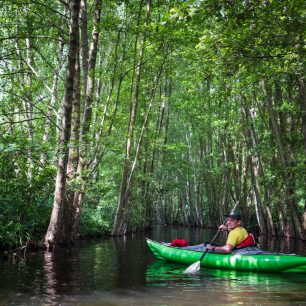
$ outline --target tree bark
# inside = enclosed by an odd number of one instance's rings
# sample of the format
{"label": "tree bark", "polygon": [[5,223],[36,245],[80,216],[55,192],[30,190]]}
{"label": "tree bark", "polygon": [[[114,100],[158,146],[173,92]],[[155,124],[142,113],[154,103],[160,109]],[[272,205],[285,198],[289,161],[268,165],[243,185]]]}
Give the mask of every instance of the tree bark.
{"label": "tree bark", "polygon": [[[100,29],[99,28],[101,16],[101,0],[95,0],[94,5],[94,23],[92,37],[92,41],[89,54],[88,63],[88,67],[87,84],[83,117],[80,135],[79,143],[80,149],[78,161],[77,172],[77,178],[83,178],[83,170],[86,165],[88,150],[88,136],[90,128],[92,115],[92,104],[95,85],[95,74],[97,54],[99,38]],[[72,233],[71,232],[72,239],[77,239],[79,236],[79,229],[81,209],[85,187],[83,183],[79,189],[79,190],[75,192],[73,202],[73,210],[72,214],[73,218]]]}
{"label": "tree bark", "polygon": [[88,36],[88,31],[87,10],[87,0],[81,0],[80,7],[80,21],[81,41],[82,62],[82,68],[84,83],[83,82],[84,93],[86,94],[87,87],[88,71],[89,63],[88,61],[89,57]]}
{"label": "tree bark", "polygon": [[78,47],[77,43],[78,41],[77,37],[78,33],[79,18],[80,0],[71,0],[69,4],[70,10],[70,25],[69,42],[68,59],[66,71],[66,76],[63,102],[62,125],[62,130],[60,134],[59,147],[59,157],[57,165],[57,175],[55,185],[55,195],[51,217],[47,232],[45,236],[45,245],[49,249],[60,243],[66,243],[68,237],[65,237],[64,230],[66,220],[64,220],[65,201],[64,201],[66,186],[67,165],[68,159],[68,144],[70,139],[71,129],[71,119],[73,96],[75,69],[76,58]]}

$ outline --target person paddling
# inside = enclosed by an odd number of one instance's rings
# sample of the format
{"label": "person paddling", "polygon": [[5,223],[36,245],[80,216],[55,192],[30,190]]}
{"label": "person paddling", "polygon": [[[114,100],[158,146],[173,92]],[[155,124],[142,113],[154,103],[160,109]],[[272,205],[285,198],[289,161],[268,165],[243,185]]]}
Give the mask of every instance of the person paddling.
{"label": "person paddling", "polygon": [[209,244],[206,245],[206,248],[212,252],[219,253],[232,253],[233,250],[256,245],[255,239],[252,234],[248,234],[245,228],[241,227],[241,217],[240,213],[236,211],[232,211],[229,215],[225,215],[225,217],[228,217],[226,225],[220,225],[219,228],[220,231],[227,231],[228,233],[226,244],[222,246],[216,246]]}

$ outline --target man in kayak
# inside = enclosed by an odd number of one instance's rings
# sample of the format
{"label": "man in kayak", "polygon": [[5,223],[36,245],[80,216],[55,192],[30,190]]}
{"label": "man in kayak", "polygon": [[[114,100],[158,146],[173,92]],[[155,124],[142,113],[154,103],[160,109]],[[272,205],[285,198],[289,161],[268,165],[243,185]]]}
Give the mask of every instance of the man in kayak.
{"label": "man in kayak", "polygon": [[252,234],[248,234],[245,228],[241,227],[241,217],[240,213],[236,211],[232,211],[229,215],[226,215],[227,219],[226,226],[222,224],[219,226],[219,230],[228,232],[227,240],[225,245],[221,246],[216,246],[208,244],[207,243],[206,248],[212,252],[219,253],[232,253],[233,250],[256,245],[255,239]]}

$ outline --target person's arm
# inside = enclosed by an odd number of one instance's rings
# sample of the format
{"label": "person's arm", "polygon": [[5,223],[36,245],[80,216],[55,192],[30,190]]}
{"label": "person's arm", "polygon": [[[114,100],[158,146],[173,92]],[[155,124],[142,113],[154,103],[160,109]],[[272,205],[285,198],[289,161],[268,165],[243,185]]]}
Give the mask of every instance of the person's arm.
{"label": "person's arm", "polygon": [[222,253],[226,254],[231,253],[234,247],[232,245],[228,244],[221,246],[213,246],[209,244],[205,246],[209,251],[210,249],[212,253]]}

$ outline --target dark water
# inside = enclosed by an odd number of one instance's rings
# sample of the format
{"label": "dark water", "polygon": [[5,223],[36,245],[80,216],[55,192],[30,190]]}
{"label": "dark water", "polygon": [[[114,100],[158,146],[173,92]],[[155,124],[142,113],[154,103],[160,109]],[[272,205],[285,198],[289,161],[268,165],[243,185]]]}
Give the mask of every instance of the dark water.
{"label": "dark water", "polygon": [[[182,274],[186,266],[157,261],[146,246],[144,236],[157,240],[170,241],[178,237],[186,238],[192,244],[211,239],[214,233],[206,231],[192,229],[159,227],[153,231],[145,234],[137,234],[123,238],[82,242],[78,246],[68,249],[63,249],[50,253],[41,251],[29,253],[23,258],[12,258],[6,261],[0,261],[0,305],[132,305],[306,305],[306,275],[288,275],[202,269],[199,273],[192,275]],[[262,249],[306,255],[306,244],[291,241],[261,240]]]}

